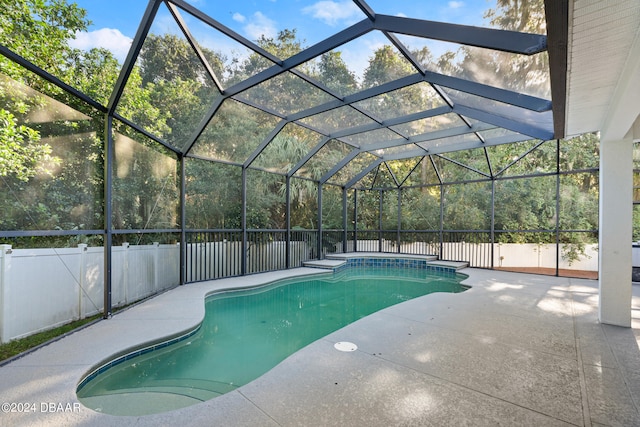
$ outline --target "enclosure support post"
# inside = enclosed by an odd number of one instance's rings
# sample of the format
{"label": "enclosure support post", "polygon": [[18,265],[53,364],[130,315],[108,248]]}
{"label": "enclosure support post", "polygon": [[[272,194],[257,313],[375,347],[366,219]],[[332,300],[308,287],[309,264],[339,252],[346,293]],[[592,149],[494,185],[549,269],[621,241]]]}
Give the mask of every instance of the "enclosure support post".
{"label": "enclosure support post", "polygon": [[241,249],[242,253],[241,260],[241,275],[245,275],[247,272],[247,266],[248,246],[247,237],[248,239],[247,228],[247,223],[246,219],[247,211],[247,169],[243,165],[242,169],[241,198],[242,199],[241,206],[242,204],[241,213],[241,222],[242,236]]}
{"label": "enclosure support post", "polygon": [[286,178],[286,196],[285,219],[286,223],[285,250],[285,268],[288,269],[290,268],[290,260],[291,232],[291,187],[290,189],[291,181],[291,177],[287,175]]}
{"label": "enclosure support post", "polygon": [[382,252],[383,250],[383,240],[382,225],[382,221],[383,213],[382,215],[383,203],[383,190],[379,190],[379,204],[378,209],[379,207],[378,218],[378,252]]}
{"label": "enclosure support post", "polygon": [[555,275],[559,277],[560,250],[560,140],[556,138],[556,208],[555,234],[556,246],[556,262]]}
{"label": "enclosure support post", "polygon": [[317,256],[318,260],[322,259],[322,237],[323,231],[322,220],[323,216],[322,207],[322,198],[323,186],[321,182],[318,182],[318,197],[317,201],[318,209],[318,214],[317,218],[318,226],[318,235],[316,244]]}
{"label": "enclosure support post", "polygon": [[398,187],[397,195],[398,193],[397,210],[397,253],[401,253],[401,223],[402,225],[401,211],[402,189]]}
{"label": "enclosure support post", "polygon": [[358,222],[357,223],[358,214],[358,202],[357,204],[358,196],[358,190],[354,188],[354,197],[353,224],[354,238],[354,242],[353,251],[356,252],[358,251],[358,244],[357,246],[358,238],[358,231],[357,233],[358,227],[357,228]]}
{"label": "enclosure support post", "polygon": [[180,265],[179,270],[180,272],[179,285],[184,285],[186,282],[186,252],[187,248],[186,235],[186,173],[185,157],[181,155],[179,159],[180,165],[180,257],[179,261]]}
{"label": "enclosure support post", "polygon": [[441,182],[440,187],[440,219],[439,223],[440,227],[439,234],[439,251],[438,258],[442,260],[443,252],[443,242],[444,236],[443,232],[444,218],[444,187]]}
{"label": "enclosure support post", "polygon": [[347,252],[348,226],[348,198],[347,191],[346,187],[342,187],[342,202],[343,224],[343,237],[342,252],[345,253]]}
{"label": "enclosure support post", "polygon": [[600,145],[599,252],[599,319],[603,323],[627,327],[631,327],[632,269],[632,240],[633,172],[633,143],[631,138],[619,140],[601,140]]}
{"label": "enclosure support post", "polygon": [[104,239],[104,287],[103,291],[104,295],[103,318],[107,319],[111,317],[112,311],[112,293],[112,248],[113,240],[112,217],[112,198],[113,194],[112,189],[113,180],[114,144],[112,133],[113,118],[107,113],[105,127],[105,146],[104,187],[104,224],[105,228]]}
{"label": "enclosure support post", "polygon": [[494,266],[495,254],[494,250],[495,242],[495,185],[496,181],[495,178],[492,178],[491,183],[491,209],[490,232],[490,268],[493,269],[495,265]]}

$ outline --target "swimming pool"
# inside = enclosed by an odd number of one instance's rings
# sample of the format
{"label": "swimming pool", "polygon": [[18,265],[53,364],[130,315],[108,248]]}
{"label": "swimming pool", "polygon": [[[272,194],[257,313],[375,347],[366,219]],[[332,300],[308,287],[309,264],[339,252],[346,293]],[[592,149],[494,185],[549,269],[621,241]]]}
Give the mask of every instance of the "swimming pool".
{"label": "swimming pool", "polygon": [[[336,273],[284,280],[248,290],[219,292],[208,297],[205,302],[206,314],[202,324],[195,330],[178,338],[121,357],[95,370],[78,384],[77,395],[81,402],[92,409],[116,415],[140,415],[169,410],[201,402],[231,391],[259,377],[296,351],[346,325],[383,308],[420,296],[435,292],[462,292],[468,288],[461,283],[467,276],[457,273],[438,272],[423,268],[366,267],[362,268],[348,268]],[[123,397],[136,404],[121,405]],[[160,405],[152,404],[154,400],[164,402]]]}

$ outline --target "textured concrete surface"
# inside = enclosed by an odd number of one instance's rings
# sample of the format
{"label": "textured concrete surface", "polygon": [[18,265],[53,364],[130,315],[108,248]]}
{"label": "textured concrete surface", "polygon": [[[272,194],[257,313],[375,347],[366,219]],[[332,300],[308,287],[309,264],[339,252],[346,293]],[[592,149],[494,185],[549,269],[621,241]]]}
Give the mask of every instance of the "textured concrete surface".
{"label": "textured concrete surface", "polygon": [[[556,426],[640,426],[640,285],[633,285],[633,328],[623,328],[599,324],[597,316],[597,281],[471,269],[463,270],[472,289],[461,294],[432,294],[382,310],[309,345],[293,355],[260,378],[226,395],[185,408],[142,417],[118,417],[101,414],[81,405],[74,394],[77,383],[93,367],[144,342],[151,342],[192,329],[203,318],[203,296],[215,289],[252,285],[295,274],[313,274],[312,268],[187,285],[161,295],[74,334],[0,368],[0,401],[15,405],[7,412],[0,413],[1,426],[146,426],[169,425],[198,426],[396,426]],[[335,350],[334,343],[342,341],[354,342],[359,348],[351,353]]]}

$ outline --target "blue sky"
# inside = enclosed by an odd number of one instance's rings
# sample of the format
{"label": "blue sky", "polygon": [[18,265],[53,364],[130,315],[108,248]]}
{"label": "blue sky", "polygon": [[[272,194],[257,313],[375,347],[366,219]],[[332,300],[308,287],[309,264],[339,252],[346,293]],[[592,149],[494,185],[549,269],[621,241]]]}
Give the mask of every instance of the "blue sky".
{"label": "blue sky", "polygon": [[[307,47],[363,19],[364,15],[351,0],[241,0],[231,1],[209,0],[186,0],[191,4],[248,39],[255,40],[261,36],[275,37],[280,30],[295,28],[300,39],[305,40]],[[72,45],[79,48],[107,47],[122,61],[125,57],[148,3],[146,0],[74,0],[77,4],[88,11],[88,18],[93,22],[88,32],[79,34]],[[368,0],[368,4],[377,13],[480,26],[485,24],[482,18],[484,11],[495,4],[495,0],[459,0],[453,1],[431,0]],[[372,35],[343,48],[343,56],[356,72],[360,72],[375,49],[388,41],[381,35]],[[216,51],[237,53],[237,45],[218,36],[216,32],[194,23],[191,31],[202,44]],[[176,32],[175,25],[163,5],[151,32]],[[438,47],[431,47],[432,51],[437,51]]]}

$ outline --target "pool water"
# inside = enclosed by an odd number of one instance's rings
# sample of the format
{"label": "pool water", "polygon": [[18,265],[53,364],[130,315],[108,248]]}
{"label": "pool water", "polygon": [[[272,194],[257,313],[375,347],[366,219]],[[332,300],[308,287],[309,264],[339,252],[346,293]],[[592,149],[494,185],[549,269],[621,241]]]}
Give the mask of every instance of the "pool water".
{"label": "pool water", "polygon": [[[139,415],[182,407],[210,399],[233,390],[257,378],[299,349],[363,317],[392,305],[434,292],[462,292],[468,288],[459,283],[467,277],[461,274],[438,273],[416,268],[348,268],[338,273],[285,280],[258,288],[218,293],[207,298],[205,319],[197,332],[173,344],[130,358],[107,369],[80,385],[77,393],[81,402],[93,409],[118,415]],[[148,399],[156,399],[157,405],[144,404]],[[129,404],[123,404],[123,396]]]}

